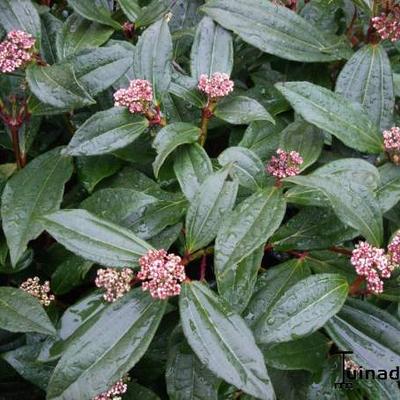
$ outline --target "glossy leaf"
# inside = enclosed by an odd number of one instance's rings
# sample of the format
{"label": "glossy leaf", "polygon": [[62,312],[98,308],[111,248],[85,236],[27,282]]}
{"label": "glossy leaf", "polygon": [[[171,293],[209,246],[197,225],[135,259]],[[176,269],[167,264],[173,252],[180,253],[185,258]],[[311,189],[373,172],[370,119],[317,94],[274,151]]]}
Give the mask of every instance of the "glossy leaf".
{"label": "glossy leaf", "polygon": [[400,349],[398,339],[398,333],[400,328],[399,321],[386,312],[369,303],[353,299],[345,305],[340,313],[334,317],[327,323],[326,328],[329,335],[340,348],[353,351],[352,358],[357,363],[365,368],[390,370],[400,364]]}
{"label": "glossy leaf", "polygon": [[400,169],[396,166],[391,163],[387,163],[379,168],[380,180],[380,184],[376,191],[376,197],[379,204],[383,212],[387,212],[397,204],[400,200]]}
{"label": "glossy leaf", "polygon": [[72,172],[72,164],[71,159],[60,155],[60,148],[56,148],[42,155],[31,162],[21,171],[9,180],[3,192],[1,209],[3,229],[9,246],[12,264],[15,266],[27,247],[29,241],[39,236],[43,230],[38,218],[50,212],[56,211],[60,206],[63,196],[65,183],[70,179]]}
{"label": "glossy leaf", "polygon": [[262,162],[258,157],[258,156],[251,151],[243,147],[235,146],[231,146],[224,151],[218,156],[218,161],[222,167],[231,163],[233,164],[231,170],[232,175],[238,179],[240,184],[241,185],[251,190],[255,191],[265,186],[266,182],[265,168]]}
{"label": "glossy leaf", "polygon": [[82,18],[79,14],[73,13],[68,18],[63,25],[62,29],[57,36],[57,53],[59,58],[63,59],[69,56],[80,52],[81,50],[98,47],[108,40],[114,31],[113,28]]}
{"label": "glossy leaf", "polygon": [[107,0],[96,0],[94,5],[92,0],[68,0],[69,6],[73,8],[75,12],[76,12],[87,19],[93,21],[109,26],[120,31],[121,27],[119,23],[112,19],[111,14]]}
{"label": "glossy leaf", "polygon": [[48,67],[30,66],[27,70],[27,80],[31,90],[39,100],[56,108],[78,108],[96,103],[89,94],[77,80],[74,70],[70,64],[56,65]]}
{"label": "glossy leaf", "polygon": [[41,37],[41,25],[39,15],[31,0],[0,0],[0,24],[4,29],[7,32],[17,29],[30,33],[35,37],[38,43],[40,43]]}
{"label": "glossy leaf", "polygon": [[[238,263],[248,256],[255,250],[265,243],[268,239],[280,225],[284,215],[286,206],[280,191],[274,187],[257,191],[238,205],[228,217],[224,219],[217,235],[215,246],[214,265],[218,286],[222,290],[224,280],[229,278],[230,274],[234,273]],[[268,223],[259,224],[259,221],[264,221]]]}
{"label": "glossy leaf", "polygon": [[146,351],[165,311],[166,302],[155,301],[139,288],[131,291],[117,302],[112,304],[101,314],[100,318],[67,347],[52,376],[49,384],[47,398],[51,400],[59,400],[67,398],[78,398],[84,400],[89,400],[105,390],[133,367]]}
{"label": "glossy leaf", "polygon": [[229,172],[229,167],[216,172],[205,179],[191,202],[186,215],[186,251],[193,252],[206,246],[214,239],[222,222],[229,212],[233,207],[237,193],[238,185],[236,181],[231,182],[227,180]]}
{"label": "glossy leaf", "polygon": [[135,22],[138,16],[141,12],[141,8],[139,5],[137,0],[119,0],[118,2],[126,16],[128,17],[130,21]]}
{"label": "glossy leaf", "polygon": [[233,43],[231,34],[216,23],[210,17],[204,17],[200,22],[197,28],[191,52],[191,74],[197,81],[201,75],[206,73],[209,77],[216,72],[225,73],[230,75],[233,67]]}
{"label": "glossy leaf", "polygon": [[112,267],[123,267],[135,265],[137,261],[151,246],[139,238],[130,231],[108,221],[101,219],[86,211],[77,209],[78,210],[65,210],[56,212],[48,215],[42,218],[44,228],[59,242],[72,252],[88,260]]}
{"label": "glossy leaf", "polygon": [[310,275],[310,271],[302,259],[293,259],[269,269],[258,277],[257,282],[249,303],[244,313],[247,324],[253,328],[254,326],[261,317],[267,315],[275,304],[291,286]]}
{"label": "glossy leaf", "polygon": [[157,156],[153,164],[154,173],[157,178],[159,174],[160,169],[169,155],[180,145],[193,143],[197,141],[200,135],[200,129],[192,124],[180,122],[168,125],[159,131],[153,142],[153,147],[157,152]]}
{"label": "glossy leaf", "polygon": [[356,52],[343,68],[337,80],[336,87],[336,93],[340,94],[348,99],[359,103],[364,107],[372,121],[376,123],[382,130],[390,128],[393,123],[393,114],[395,98],[394,93],[392,71],[389,59],[383,46],[379,45],[366,45]]}
{"label": "glossy leaf", "polygon": [[210,159],[204,149],[199,144],[181,145],[175,152],[174,163],[173,168],[182,190],[188,200],[193,201],[193,199],[200,186],[208,176],[212,174],[213,170]]}
{"label": "glossy leaf", "polygon": [[55,330],[43,307],[35,297],[19,289],[8,287],[0,287],[0,326],[10,332],[31,332],[40,333],[46,335],[55,335]]}
{"label": "glossy leaf", "polygon": [[258,343],[280,343],[298,339],[314,332],[320,328],[334,315],[341,309],[347,297],[349,287],[345,279],[339,275],[333,274],[318,274],[304,279],[297,283],[285,292],[283,296],[275,303],[267,314],[260,317],[254,328],[255,337]]}
{"label": "glossy leaf", "polygon": [[366,111],[360,106],[346,99],[346,98],[327,89],[308,82],[289,82],[276,85],[277,89],[281,92],[290,103],[296,112],[300,114],[305,120],[330,133],[335,136],[346,145],[360,151],[370,153],[380,153],[383,149],[383,141],[382,136],[375,124],[369,117]]}
{"label": "glossy leaf", "polygon": [[134,70],[137,78],[148,79],[152,84],[156,100],[160,100],[161,95],[167,91],[171,80],[172,41],[167,21],[163,19],[147,28],[137,43],[134,61]]}
{"label": "glossy leaf", "polygon": [[245,41],[263,51],[285,59],[306,62],[321,62],[337,60],[348,56],[348,47],[339,37],[331,37],[320,31],[297,14],[283,7],[277,7],[274,3],[261,0],[251,0],[244,2],[237,0],[211,0],[201,9],[225,28],[233,31]]}
{"label": "glossy leaf", "polygon": [[267,121],[274,122],[273,118],[263,106],[255,100],[244,96],[235,96],[233,97],[229,97],[218,104],[214,112],[215,116],[223,120],[232,124],[248,124],[253,121],[258,121],[262,120]]}
{"label": "glossy leaf", "polygon": [[210,290],[199,282],[183,284],[182,292],[179,299],[181,319],[184,333],[190,345],[200,360],[211,372],[249,394],[259,398],[274,398],[273,389],[267,374],[262,354],[256,345],[252,334],[240,316],[234,313]]}
{"label": "glossy leaf", "polygon": [[115,107],[108,110],[98,112],[93,115],[77,130],[64,153],[75,156],[88,155],[98,155],[112,152],[118,149],[122,148],[135,141],[148,127],[148,120],[142,116],[130,113],[126,108]]}
{"label": "glossy leaf", "polygon": [[335,213],[343,223],[357,230],[373,245],[379,246],[383,237],[383,224],[381,211],[377,202],[371,193],[363,186],[347,181],[329,177],[307,176],[299,176],[292,178],[287,178],[286,180],[302,186],[318,189],[328,198]]}

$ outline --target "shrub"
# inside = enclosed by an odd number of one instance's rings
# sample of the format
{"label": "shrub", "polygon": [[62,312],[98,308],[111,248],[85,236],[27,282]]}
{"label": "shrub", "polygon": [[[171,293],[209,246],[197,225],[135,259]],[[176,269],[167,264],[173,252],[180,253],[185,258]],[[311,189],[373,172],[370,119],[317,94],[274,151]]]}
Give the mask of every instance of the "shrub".
{"label": "shrub", "polygon": [[[389,372],[400,365],[399,316],[400,208],[400,132],[396,102],[399,86],[400,5],[391,0],[115,0],[0,0],[0,110],[1,154],[0,174],[2,231],[0,249],[0,398],[61,400],[198,399],[399,399],[399,388]],[[361,372],[368,369],[381,379],[365,379]],[[352,391],[334,384],[346,378]],[[345,370],[359,376],[356,381],[341,370],[342,361]],[[342,360],[337,351],[348,351]]]}

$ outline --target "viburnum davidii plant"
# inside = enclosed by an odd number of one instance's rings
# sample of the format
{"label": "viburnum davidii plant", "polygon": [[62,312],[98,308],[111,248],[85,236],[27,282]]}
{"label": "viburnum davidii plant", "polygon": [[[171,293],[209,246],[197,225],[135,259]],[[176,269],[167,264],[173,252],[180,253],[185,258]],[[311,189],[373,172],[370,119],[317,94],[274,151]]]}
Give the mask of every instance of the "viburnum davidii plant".
{"label": "viburnum davidii plant", "polygon": [[382,0],[0,0],[0,184],[1,206],[0,267],[0,400],[244,400],[399,399],[400,337],[400,119],[400,1]]}

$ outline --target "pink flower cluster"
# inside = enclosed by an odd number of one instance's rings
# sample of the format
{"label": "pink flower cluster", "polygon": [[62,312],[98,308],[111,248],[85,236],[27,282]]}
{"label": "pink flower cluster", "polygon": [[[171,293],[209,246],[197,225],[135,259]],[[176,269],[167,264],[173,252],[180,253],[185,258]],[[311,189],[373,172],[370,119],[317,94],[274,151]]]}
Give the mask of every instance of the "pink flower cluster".
{"label": "pink flower cluster", "polygon": [[388,151],[400,151],[400,128],[395,126],[390,129],[391,130],[386,130],[383,132],[384,142],[385,149]]}
{"label": "pink flower cluster", "polygon": [[384,249],[377,248],[372,246],[366,242],[360,242],[356,246],[352,253],[351,262],[359,276],[365,277],[368,291],[375,294],[379,294],[383,292],[383,282],[382,278],[386,279],[390,277],[392,272],[395,267],[391,262],[390,257],[386,255]]}
{"label": "pink flower cluster", "polygon": [[395,236],[393,238],[388,246],[388,255],[390,259],[392,264],[398,266],[400,265],[400,232],[397,232]]}
{"label": "pink flower cluster", "polygon": [[146,80],[137,79],[131,81],[129,86],[127,89],[123,88],[114,93],[115,106],[127,107],[131,113],[139,113],[143,114],[148,110],[149,106],[153,99],[153,93],[152,86],[150,82]]}
{"label": "pink flower cluster", "polygon": [[198,89],[208,95],[209,98],[214,99],[226,96],[233,91],[234,86],[234,82],[230,78],[228,74],[224,73],[216,72],[209,78],[207,74],[202,74],[199,79]]}
{"label": "pink flower cluster", "polygon": [[92,400],[117,400],[121,399],[121,395],[126,393],[128,388],[127,384],[126,383],[127,378],[123,378],[123,379],[118,380],[110,389],[94,397]]}
{"label": "pink flower cluster", "polygon": [[372,24],[374,28],[380,36],[382,40],[388,39],[393,42],[394,42],[400,39],[400,6],[395,6],[388,14],[382,13],[380,16],[372,18]]}
{"label": "pink flower cluster", "polygon": [[22,31],[16,30],[8,33],[6,39],[0,43],[0,73],[6,73],[11,72],[23,66],[32,59],[32,51],[36,40],[29,34]]}
{"label": "pink flower cluster", "polygon": [[24,291],[37,298],[41,304],[45,306],[49,306],[51,302],[55,299],[54,295],[50,294],[50,285],[49,281],[45,281],[41,286],[39,277],[32,277],[34,278],[29,278],[20,285],[20,289]]}
{"label": "pink flower cluster", "polygon": [[163,299],[180,294],[181,288],[180,283],[186,279],[186,276],[184,266],[180,257],[173,254],[169,254],[163,249],[159,250],[150,250],[140,258],[139,262],[141,269],[137,276],[137,278],[143,281],[142,288],[145,292],[148,290],[153,298],[159,299]]}
{"label": "pink flower cluster", "polygon": [[106,291],[103,296],[104,300],[108,302],[114,302],[120,298],[131,289],[131,282],[134,275],[132,269],[126,268],[119,270],[111,268],[105,269],[98,269],[95,281],[96,286],[100,288],[104,288]]}
{"label": "pink flower cluster", "polygon": [[279,148],[276,152],[278,156],[273,156],[267,165],[266,170],[269,174],[275,177],[279,180],[291,176],[297,176],[300,172],[300,167],[303,162],[303,159],[298,152],[294,151],[287,152]]}
{"label": "pink flower cluster", "polygon": [[358,372],[360,369],[359,365],[354,362],[354,361],[349,358],[345,358],[344,362],[344,366],[345,370],[348,370],[352,372],[353,373]]}

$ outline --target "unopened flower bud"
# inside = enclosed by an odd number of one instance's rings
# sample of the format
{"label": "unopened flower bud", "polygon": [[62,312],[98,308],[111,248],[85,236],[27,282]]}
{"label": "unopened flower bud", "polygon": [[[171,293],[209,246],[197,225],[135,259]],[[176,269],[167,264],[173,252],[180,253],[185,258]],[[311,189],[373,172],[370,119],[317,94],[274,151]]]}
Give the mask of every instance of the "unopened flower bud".
{"label": "unopened flower bud", "polygon": [[153,92],[152,87],[150,82],[146,80],[137,79],[131,81],[129,87],[120,89],[114,94],[115,106],[127,107],[131,113],[137,113],[144,114],[148,110],[151,103],[153,99]]}
{"label": "unopened flower bud", "polygon": [[208,75],[202,74],[199,79],[198,89],[208,95],[209,98],[214,99],[226,96],[233,91],[234,86],[234,82],[230,79],[228,74],[224,73],[216,72],[210,78]]}
{"label": "unopened flower bud", "polygon": [[377,32],[381,38],[383,40],[387,39],[394,42],[400,39],[400,5],[395,5],[390,11],[389,13],[383,13],[379,16],[372,18],[372,24],[374,28]]}
{"label": "unopened flower bud", "polygon": [[92,400],[118,400],[122,398],[120,396],[126,393],[128,388],[127,383],[126,383],[129,379],[128,377],[124,377],[116,382],[110,389],[94,397]]}
{"label": "unopened flower bud", "polygon": [[287,152],[279,148],[276,152],[277,156],[273,156],[267,165],[266,170],[270,175],[276,177],[277,179],[281,179],[292,176],[297,176],[300,172],[300,167],[303,162],[303,159],[297,151],[293,151]]}
{"label": "unopened flower bud", "polygon": [[42,284],[40,284],[40,280],[38,276],[30,278],[25,281],[20,285],[20,289],[24,291],[37,298],[41,304],[45,306],[49,306],[50,304],[55,298],[53,294],[50,294],[50,285],[49,281],[46,281]]}
{"label": "unopened flower bud", "polygon": [[161,249],[162,250],[149,250],[145,255],[140,258],[139,262],[141,269],[137,276],[137,278],[143,281],[142,288],[145,292],[148,290],[153,298],[160,299],[165,299],[169,297],[179,295],[181,290],[181,284],[186,278],[184,266],[180,257],[173,254],[168,254],[165,250]]}
{"label": "unopened flower bud", "polygon": [[97,287],[105,289],[105,292],[103,296],[104,300],[108,302],[114,302],[120,298],[126,293],[131,290],[131,282],[134,275],[132,270],[128,268],[122,269],[118,269],[109,268],[105,269],[99,269],[97,272],[97,276],[95,280],[95,283]]}

